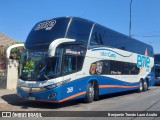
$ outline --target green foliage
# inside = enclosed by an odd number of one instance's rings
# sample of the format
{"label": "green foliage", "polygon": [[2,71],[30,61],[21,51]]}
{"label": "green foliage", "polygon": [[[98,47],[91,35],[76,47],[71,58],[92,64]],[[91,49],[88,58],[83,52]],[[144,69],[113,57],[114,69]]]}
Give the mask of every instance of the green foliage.
{"label": "green foliage", "polygon": [[0,46],[0,70],[3,69],[7,68],[6,67],[6,52],[5,52],[7,48],[7,46]]}
{"label": "green foliage", "polygon": [[34,62],[31,60],[27,60],[25,65],[24,66],[24,70],[32,70],[34,67]]}
{"label": "green foliage", "polygon": [[[6,59],[6,51],[9,46],[10,45],[4,45],[6,46],[3,45],[1,46],[0,47],[0,69],[5,69]],[[21,47],[17,48],[13,48],[11,51],[10,57],[11,55],[13,59],[16,60],[20,60],[21,52],[23,48]],[[18,42],[15,44],[20,44],[23,42]]]}

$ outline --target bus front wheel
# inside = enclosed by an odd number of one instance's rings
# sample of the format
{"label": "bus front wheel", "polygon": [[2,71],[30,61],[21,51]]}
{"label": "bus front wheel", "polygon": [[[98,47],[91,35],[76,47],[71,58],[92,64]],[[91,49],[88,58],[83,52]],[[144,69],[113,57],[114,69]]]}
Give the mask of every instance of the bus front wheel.
{"label": "bus front wheel", "polygon": [[99,100],[99,88],[98,83],[95,82],[94,85],[94,100],[97,101]]}
{"label": "bus front wheel", "polygon": [[87,86],[86,92],[86,96],[84,100],[86,103],[91,103],[93,101],[94,97],[94,85],[91,83],[90,82]]}

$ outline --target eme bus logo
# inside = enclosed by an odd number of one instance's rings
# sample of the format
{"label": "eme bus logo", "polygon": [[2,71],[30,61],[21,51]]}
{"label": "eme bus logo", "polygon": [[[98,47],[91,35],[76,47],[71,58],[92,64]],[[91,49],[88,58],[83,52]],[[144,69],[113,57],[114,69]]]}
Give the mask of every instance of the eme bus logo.
{"label": "eme bus logo", "polygon": [[47,30],[51,30],[54,26],[56,24],[56,20],[49,20],[51,21],[47,21],[40,23],[36,26],[34,30],[36,31],[39,30],[43,29]]}
{"label": "eme bus logo", "polygon": [[149,68],[150,66],[150,58],[148,56],[138,55],[137,58],[137,67],[142,68],[142,67]]}

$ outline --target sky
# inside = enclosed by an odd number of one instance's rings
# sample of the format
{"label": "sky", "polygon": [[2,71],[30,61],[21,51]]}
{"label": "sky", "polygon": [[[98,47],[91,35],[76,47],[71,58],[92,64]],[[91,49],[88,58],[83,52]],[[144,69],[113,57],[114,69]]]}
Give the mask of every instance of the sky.
{"label": "sky", "polygon": [[[73,16],[85,18],[100,24],[104,26],[119,32],[126,35],[129,35],[130,7],[130,0],[0,0],[0,32],[1,32],[16,40],[25,42],[27,36],[32,28],[37,22],[48,19],[65,16]],[[132,0],[132,20],[131,18],[132,23],[131,36],[134,38],[144,42],[153,46],[155,53],[160,53],[160,0]]]}

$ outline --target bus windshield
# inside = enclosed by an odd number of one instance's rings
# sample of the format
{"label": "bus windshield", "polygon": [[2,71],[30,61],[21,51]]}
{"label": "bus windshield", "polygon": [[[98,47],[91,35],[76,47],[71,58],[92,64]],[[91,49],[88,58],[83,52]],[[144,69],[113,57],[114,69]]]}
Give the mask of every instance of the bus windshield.
{"label": "bus windshield", "polygon": [[61,68],[60,70],[61,60],[61,50],[59,49],[57,49],[56,55],[53,57],[48,57],[47,52],[44,51],[40,52],[35,52],[23,51],[20,64],[20,77],[22,80],[33,81],[46,80],[51,79],[60,74]]}
{"label": "bus windshield", "polygon": [[68,23],[70,19],[68,18],[59,18],[57,19],[53,19],[46,21],[41,21],[41,22],[36,24],[29,34],[25,43],[25,45],[26,49],[33,50],[45,49],[47,50],[50,44],[50,43],[59,38],[64,38],[65,36],[66,31],[68,24]]}

